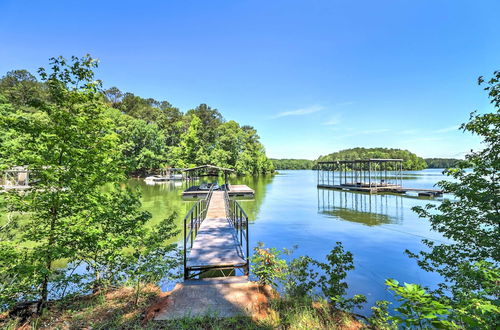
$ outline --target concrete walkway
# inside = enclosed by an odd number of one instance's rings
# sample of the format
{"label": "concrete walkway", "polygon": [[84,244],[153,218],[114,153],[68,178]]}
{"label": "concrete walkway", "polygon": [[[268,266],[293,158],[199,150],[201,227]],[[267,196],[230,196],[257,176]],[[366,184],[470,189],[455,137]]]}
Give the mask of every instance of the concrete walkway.
{"label": "concrete walkway", "polygon": [[246,316],[251,316],[262,312],[267,309],[269,293],[265,290],[259,290],[259,284],[249,281],[247,276],[231,276],[233,277],[203,279],[199,280],[191,280],[177,284],[175,288],[162,304],[162,308],[157,312],[154,318],[156,320],[171,320],[189,317],[201,317],[205,316],[225,318],[225,317]]}

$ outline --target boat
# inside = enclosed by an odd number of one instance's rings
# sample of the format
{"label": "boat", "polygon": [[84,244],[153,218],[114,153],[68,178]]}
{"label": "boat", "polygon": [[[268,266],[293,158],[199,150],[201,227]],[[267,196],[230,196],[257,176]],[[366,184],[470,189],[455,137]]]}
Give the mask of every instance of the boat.
{"label": "boat", "polygon": [[216,190],[220,189],[220,186],[216,183],[203,183],[197,188],[200,190],[209,190],[211,189]]}
{"label": "boat", "polygon": [[154,176],[149,176],[145,178],[146,181],[155,182],[160,182],[169,181],[170,179],[170,177],[157,175],[152,175]]}

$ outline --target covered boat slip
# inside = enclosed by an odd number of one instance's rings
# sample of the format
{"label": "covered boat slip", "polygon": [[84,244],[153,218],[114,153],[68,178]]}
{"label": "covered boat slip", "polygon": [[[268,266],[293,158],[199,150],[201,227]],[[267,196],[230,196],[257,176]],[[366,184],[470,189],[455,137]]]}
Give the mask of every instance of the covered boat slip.
{"label": "covered boat slip", "polygon": [[[231,169],[219,167],[211,165],[204,165],[184,170],[186,179],[192,181],[196,180],[201,181],[205,177],[217,177],[222,171],[224,178],[224,184],[218,189],[223,190],[227,190],[228,195],[232,197],[238,196],[241,197],[253,197],[255,193],[253,189],[245,185],[234,185],[229,183],[229,174],[236,172]],[[186,189],[182,194],[183,197],[188,198],[206,197],[210,189],[204,189],[199,185],[193,185]]]}
{"label": "covered boat slip", "polygon": [[408,192],[414,192],[421,196],[442,196],[442,190],[422,188],[411,188],[403,187],[403,159],[366,159],[364,160],[343,160],[319,162],[317,166],[317,188],[324,188],[374,193],[392,193],[405,194]]}

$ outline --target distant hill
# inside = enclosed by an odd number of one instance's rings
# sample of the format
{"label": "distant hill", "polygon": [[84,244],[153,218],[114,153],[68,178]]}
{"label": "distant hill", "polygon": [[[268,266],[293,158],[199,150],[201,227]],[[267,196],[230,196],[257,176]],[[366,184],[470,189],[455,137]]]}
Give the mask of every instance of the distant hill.
{"label": "distant hill", "polygon": [[421,170],[427,168],[427,164],[424,159],[407,150],[387,148],[363,148],[360,147],[356,148],[347,149],[332,153],[325,156],[320,156],[317,161],[347,160],[378,158],[403,159],[403,169],[408,170]]}
{"label": "distant hill", "polygon": [[312,169],[315,163],[314,161],[305,159],[270,159],[273,164],[275,169],[278,170],[289,170],[308,169]]}
{"label": "distant hill", "polygon": [[427,163],[427,167],[430,168],[447,168],[454,167],[457,163],[457,162],[461,160],[457,159],[451,158],[426,158],[425,161]]}

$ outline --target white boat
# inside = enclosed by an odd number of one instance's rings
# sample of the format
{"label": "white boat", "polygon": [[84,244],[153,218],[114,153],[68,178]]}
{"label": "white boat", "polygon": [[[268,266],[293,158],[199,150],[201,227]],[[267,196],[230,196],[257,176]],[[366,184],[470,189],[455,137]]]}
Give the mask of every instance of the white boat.
{"label": "white boat", "polygon": [[146,181],[155,182],[162,182],[170,180],[168,179],[170,178],[166,176],[154,175],[153,176],[149,176],[145,178]]}

